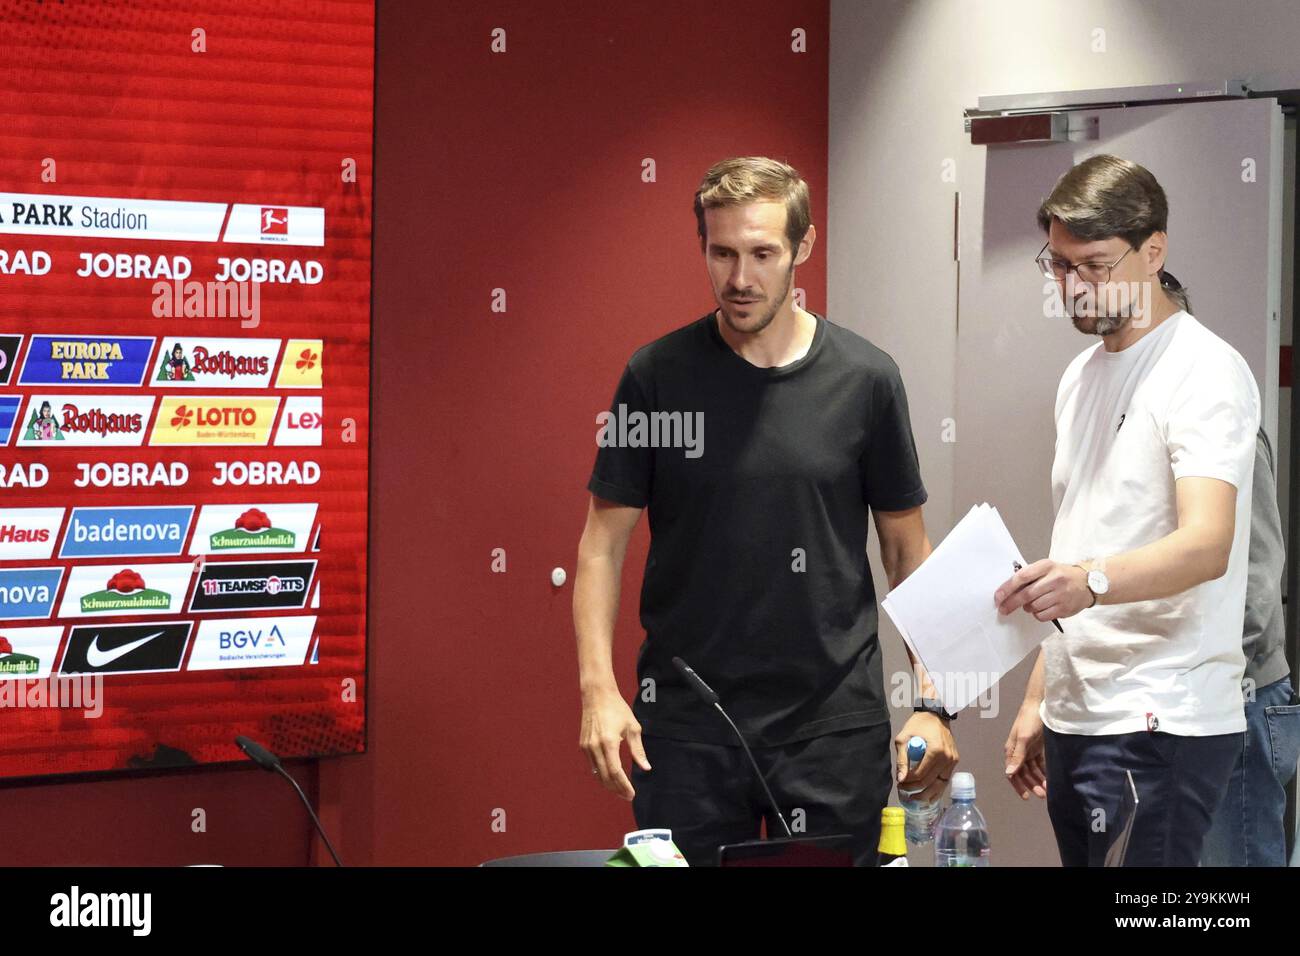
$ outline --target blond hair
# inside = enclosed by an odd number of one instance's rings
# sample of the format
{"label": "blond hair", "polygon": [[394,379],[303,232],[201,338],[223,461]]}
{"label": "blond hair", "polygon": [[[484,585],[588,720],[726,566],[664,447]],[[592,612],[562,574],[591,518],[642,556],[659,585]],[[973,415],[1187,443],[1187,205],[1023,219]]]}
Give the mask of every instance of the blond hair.
{"label": "blond hair", "polygon": [[787,212],[786,235],[792,250],[796,251],[811,223],[808,186],[797,171],[785,163],[765,157],[730,157],[717,163],[709,169],[695,194],[694,207],[702,250],[707,245],[707,233],[704,213],[706,209],[737,205],[758,201],[783,201]]}

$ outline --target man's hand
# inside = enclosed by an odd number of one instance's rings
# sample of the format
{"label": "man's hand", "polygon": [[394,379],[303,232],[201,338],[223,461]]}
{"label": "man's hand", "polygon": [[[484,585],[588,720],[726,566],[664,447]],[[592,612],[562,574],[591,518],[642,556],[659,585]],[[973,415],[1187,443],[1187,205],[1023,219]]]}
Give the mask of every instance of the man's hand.
{"label": "man's hand", "polygon": [[623,769],[620,752],[621,743],[626,738],[631,756],[643,770],[650,771],[651,767],[643,749],[640,726],[627,702],[623,699],[616,686],[584,693],[579,747],[587,754],[594,777],[597,772],[604,787],[629,801],[633,799],[635,791]]}
{"label": "man's hand", "polygon": [[1071,616],[1093,605],[1094,596],[1087,586],[1087,573],[1080,567],[1043,559],[1026,566],[1014,574],[997,589],[995,599],[1000,614],[1007,615],[1023,607],[1039,621],[1046,622]]}
{"label": "man's hand", "polygon": [[[922,791],[909,798],[924,802],[938,800],[942,795],[959,759],[958,751],[947,722],[933,713],[915,712],[895,738],[897,761],[896,779],[899,790]],[[925,756],[915,769],[908,771],[907,744],[912,736],[919,736],[926,741],[927,748]]]}
{"label": "man's hand", "polygon": [[1023,800],[1027,800],[1030,790],[1040,798],[1046,798],[1046,772],[1044,754],[1043,723],[1039,715],[1038,700],[1026,698],[1011,729],[1005,745],[1007,779]]}

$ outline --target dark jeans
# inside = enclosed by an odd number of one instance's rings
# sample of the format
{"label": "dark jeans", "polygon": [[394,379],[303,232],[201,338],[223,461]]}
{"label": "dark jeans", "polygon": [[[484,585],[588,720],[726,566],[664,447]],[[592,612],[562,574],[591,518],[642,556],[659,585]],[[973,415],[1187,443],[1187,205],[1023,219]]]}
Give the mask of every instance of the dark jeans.
{"label": "dark jeans", "polygon": [[1194,737],[1143,731],[1133,733],[1089,736],[1057,733],[1044,727],[1048,809],[1063,866],[1100,866],[1118,828],[1109,825],[1116,820],[1126,769],[1132,772],[1139,800],[1125,862],[1126,866],[1197,866],[1203,844],[1217,806],[1224,796],[1232,770],[1243,744],[1244,733]]}
{"label": "dark jeans", "polygon": [[[671,827],[674,842],[692,866],[715,866],[718,846],[760,838],[760,824],[766,819],[768,837],[785,837],[784,830],[772,811],[741,747],[643,736],[643,742],[652,771],[643,771],[633,761],[630,778],[636,793],[632,806],[638,828]],[[893,750],[891,725],[886,721],[875,726],[836,732],[778,747],[751,747],[754,757],[795,837],[845,833],[852,836],[856,865],[874,865],[879,840],[881,809],[887,804],[893,785]]]}

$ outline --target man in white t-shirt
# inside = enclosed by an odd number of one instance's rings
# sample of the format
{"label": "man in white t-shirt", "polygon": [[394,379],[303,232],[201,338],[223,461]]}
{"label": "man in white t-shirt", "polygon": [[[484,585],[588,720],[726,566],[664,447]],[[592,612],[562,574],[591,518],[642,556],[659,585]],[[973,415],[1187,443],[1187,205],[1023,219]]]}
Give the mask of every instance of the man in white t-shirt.
{"label": "man in white t-shirt", "polygon": [[1078,330],[1102,339],[1071,362],[1060,381],[1055,409],[1057,439],[1052,478],[1055,519],[1049,558],[1026,566],[1001,586],[994,597],[1002,614],[1023,610],[1042,620],[1061,620],[1063,631],[1044,642],[1007,746],[1009,780],[1025,800],[1031,790],[1046,798],[1063,865],[1101,865],[1112,845],[1127,772],[1131,772],[1139,803],[1127,845],[1126,866],[1194,866],[1244,739],[1242,631],[1248,560],[1252,478],[1260,402],[1254,377],[1240,354],[1186,311],[1181,286],[1165,273],[1167,201],[1152,173],[1134,163],[1106,155],[1089,158],[1065,173],[1037,214],[1049,238],[1038,260]]}

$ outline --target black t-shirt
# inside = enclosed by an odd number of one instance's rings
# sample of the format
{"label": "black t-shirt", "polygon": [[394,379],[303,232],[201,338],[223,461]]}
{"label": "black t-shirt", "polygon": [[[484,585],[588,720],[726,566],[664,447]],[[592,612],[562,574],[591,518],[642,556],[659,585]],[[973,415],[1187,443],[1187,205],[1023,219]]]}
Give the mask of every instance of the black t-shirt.
{"label": "black t-shirt", "polygon": [[900,372],[891,358],[864,338],[817,315],[816,333],[805,357],[785,366],[764,369],[753,365],[729,348],[711,313],[637,350],[627,365],[602,428],[589,491],[605,500],[648,509],[651,540],[641,591],[640,619],[647,635],[638,658],[638,690],[632,708],[645,734],[711,743],[737,743],[721,716],[692,693],[671,663],[679,655],[713,688],[751,745],[775,745],[888,721],[877,632],[878,613],[867,555],[868,509],[897,512],[926,502]]}

